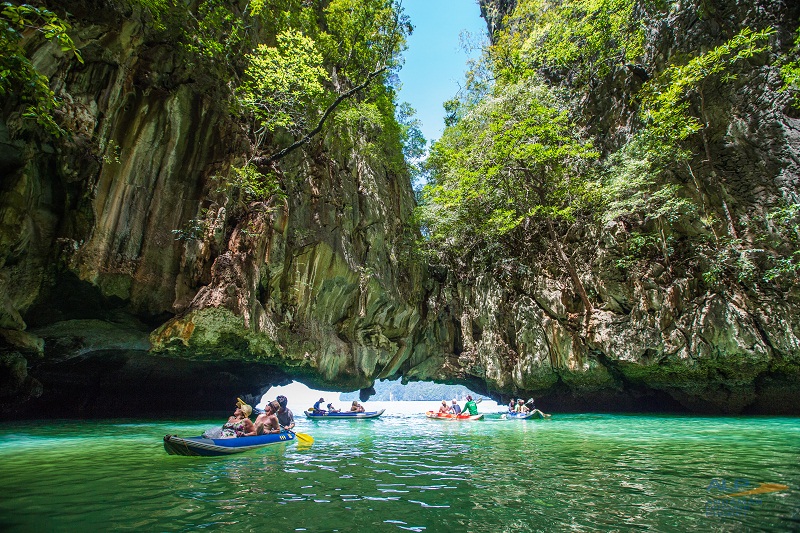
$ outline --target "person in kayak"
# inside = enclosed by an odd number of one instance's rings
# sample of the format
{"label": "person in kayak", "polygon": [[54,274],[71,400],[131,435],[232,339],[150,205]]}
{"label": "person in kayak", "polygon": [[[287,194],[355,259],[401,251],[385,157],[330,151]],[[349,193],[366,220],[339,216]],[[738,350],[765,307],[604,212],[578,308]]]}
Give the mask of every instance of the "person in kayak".
{"label": "person in kayak", "polygon": [[280,407],[277,401],[273,400],[266,405],[263,413],[258,416],[254,424],[258,435],[280,433],[280,427],[276,412]]}
{"label": "person in kayak", "polygon": [[332,403],[328,403],[327,405],[328,413],[337,413],[341,412],[340,410],[334,407]]}
{"label": "person in kayak", "polygon": [[473,400],[471,395],[467,395],[467,401],[464,407],[462,416],[466,415],[473,416],[478,415],[478,410],[476,402]]}
{"label": "person in kayak", "polygon": [[278,410],[275,414],[280,425],[285,429],[293,430],[295,423],[292,411],[287,408],[288,400],[286,396],[280,395],[276,399],[279,406]]}
{"label": "person in kayak", "polygon": [[525,405],[529,411],[527,412],[532,412],[538,416],[542,418],[549,418],[552,416],[543,412],[536,408],[535,409],[534,399],[530,398]]}
{"label": "person in kayak", "polygon": [[459,405],[458,404],[456,399],[453,399],[451,403],[450,412],[455,415],[460,415],[461,413],[461,409]]}
{"label": "person in kayak", "polygon": [[352,403],[350,411],[353,412],[365,412],[365,408],[358,401],[354,400]]}
{"label": "person in kayak", "polygon": [[232,438],[246,436],[255,436],[257,433],[255,426],[249,417],[252,412],[252,407],[238,397],[237,400],[237,405],[234,413],[222,427],[220,438]]}
{"label": "person in kayak", "polygon": [[313,412],[316,414],[320,414],[325,412],[325,411],[322,407],[324,404],[324,398],[321,398],[314,404],[313,408]]}
{"label": "person in kayak", "polygon": [[518,399],[517,404],[515,410],[516,413],[525,414],[529,412],[530,412],[530,408],[525,404],[523,399],[522,398]]}
{"label": "person in kayak", "polygon": [[516,412],[516,403],[514,398],[511,398],[508,407],[508,411],[511,412]]}
{"label": "person in kayak", "polygon": [[446,400],[442,400],[441,402],[441,406],[439,408],[438,414],[450,414],[451,410],[448,406]]}

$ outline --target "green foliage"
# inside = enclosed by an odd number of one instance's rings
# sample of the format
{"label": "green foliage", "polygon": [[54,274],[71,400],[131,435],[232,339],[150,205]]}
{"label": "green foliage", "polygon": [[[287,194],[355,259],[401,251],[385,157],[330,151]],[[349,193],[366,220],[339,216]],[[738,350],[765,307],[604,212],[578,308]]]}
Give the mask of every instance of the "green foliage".
{"label": "green foliage", "polygon": [[497,72],[511,80],[530,75],[544,67],[571,70],[574,76],[585,82],[596,76],[605,76],[616,65],[634,62],[643,54],[644,30],[641,18],[634,13],[637,2],[633,0],[520,0],[515,10],[508,20],[509,30],[501,35],[493,52]]}
{"label": "green foliage", "polygon": [[680,196],[682,188],[676,184],[664,183],[662,174],[669,165],[686,159],[687,153],[674,145],[660,143],[658,137],[651,137],[646,132],[636,136],[620,150],[610,156],[607,162],[602,193],[606,202],[606,208],[602,218],[607,221],[631,215],[641,216],[644,221],[659,218],[673,224],[684,217],[695,215],[697,208],[689,199]]}
{"label": "green foliage", "polygon": [[[252,163],[241,167],[231,167],[227,176],[214,176],[214,180],[220,185],[216,193],[224,194],[233,201],[234,211],[246,210],[249,204],[254,202],[261,203],[274,199],[282,200],[286,197],[276,176],[262,174]],[[176,240],[196,240],[205,238],[211,223],[208,209],[202,209],[197,218],[191,220],[181,229],[172,230]],[[244,234],[252,235],[249,223],[242,228]]]}
{"label": "green foliage", "polygon": [[120,145],[113,139],[108,140],[110,141],[105,142],[101,140],[98,147],[102,159],[105,164],[120,164]]}
{"label": "green foliage", "polygon": [[163,19],[170,11],[172,4],[172,0],[130,0],[131,4],[137,5],[145,11],[151,18],[150,24],[157,30],[162,30],[167,29]]}
{"label": "green foliage", "polygon": [[263,201],[273,197],[285,198],[285,194],[281,189],[278,180],[274,175],[265,175],[258,170],[254,165],[249,164],[242,167],[232,167],[229,178],[226,180],[226,184],[238,190],[242,199],[245,202],[258,201]]}
{"label": "green foliage", "polygon": [[52,112],[60,107],[60,102],[50,87],[47,77],[40,73],[26,56],[22,44],[23,38],[27,32],[33,32],[55,43],[63,52],[70,53],[82,64],[83,60],[69,34],[70,25],[50,10],[25,4],[17,5],[5,2],[0,5],[0,84],[0,95],[5,99],[12,95],[21,99],[27,106],[22,116],[34,119],[51,134],[60,135],[65,133],[56,122]]}
{"label": "green foliage", "polygon": [[714,75],[725,73],[721,81],[730,81],[736,77],[728,70],[738,61],[749,58],[767,49],[767,40],[775,31],[769,28],[757,32],[745,27],[735,36],[721,45],[688,61],[685,65],[671,65],[655,78],[647,82],[640,92],[642,107],[640,112],[649,129],[649,133],[663,139],[670,139],[676,143],[684,140],[703,128],[703,120],[689,114],[689,97],[702,88],[703,84]]}
{"label": "green foliage", "polygon": [[787,57],[783,58],[784,62],[781,66],[781,76],[784,83],[782,90],[787,91],[792,95],[794,106],[800,109],[800,26],[796,31],[796,36],[794,45]]}
{"label": "green foliage", "polygon": [[208,209],[202,209],[197,218],[190,220],[183,228],[171,230],[171,232],[174,236],[175,240],[182,241],[186,241],[201,240],[205,235],[209,227],[209,222],[207,217]]}
{"label": "green foliage", "polygon": [[564,109],[554,93],[533,79],[506,86],[497,86],[492,96],[471,109],[435,143],[429,161],[432,183],[423,190],[424,202],[421,208],[421,217],[431,239],[453,243],[468,236],[499,236],[513,230],[527,219],[574,219],[576,211],[592,203],[596,185],[577,169],[596,156],[590,144],[579,138]]}
{"label": "green foliage", "polygon": [[632,269],[639,261],[654,257],[661,250],[659,236],[652,234],[636,232],[632,232],[628,237],[625,243],[625,254],[616,261],[616,266],[621,269],[628,270]]}
{"label": "green foliage", "polygon": [[427,142],[423,135],[421,128],[422,123],[419,119],[413,118],[416,112],[409,104],[404,102],[397,109],[397,122],[400,128],[400,139],[402,146],[402,153],[411,173],[412,180],[423,173],[423,159],[427,152]]}
{"label": "green foliage", "polygon": [[747,248],[741,239],[726,238],[713,243],[696,242],[695,249],[698,253],[702,280],[706,285],[715,290],[726,290],[726,284],[733,280],[743,284],[751,284],[757,281],[759,267],[756,261],[758,257],[764,253],[764,249]]}
{"label": "green foliage", "polygon": [[393,0],[331,0],[324,10],[324,26],[327,30],[319,35],[320,48],[323,52],[327,64],[331,64],[338,76],[343,76],[353,80],[361,79],[380,66],[386,65],[392,68],[398,66],[399,52],[405,47],[405,36],[411,33],[412,29],[399,4]]}
{"label": "green foliage", "polygon": [[[398,65],[397,58],[405,43],[405,35],[410,31],[399,5],[392,0],[332,0],[312,19],[305,1],[301,6],[292,0],[276,0],[270,3],[260,2],[251,6],[251,12],[264,18],[290,21],[289,26],[277,33],[274,45],[261,44],[245,56],[246,64],[243,81],[236,92],[239,112],[243,117],[253,117],[251,136],[254,155],[262,150],[270,133],[287,132],[300,139],[269,157],[273,161],[307,142],[333,121],[336,129],[348,124],[366,125],[384,123],[389,116],[394,121],[393,103],[387,108],[380,103],[387,96],[387,88],[373,92],[370,87],[386,81],[386,73]],[[347,136],[352,143],[364,133],[351,132]],[[273,4],[280,4],[291,9],[281,13]],[[270,6],[269,18],[265,13]],[[391,129],[398,130],[395,123]]]}
{"label": "green foliage", "polygon": [[[669,182],[666,176],[679,165],[685,165],[691,173],[691,138],[706,127],[706,117],[692,115],[690,98],[698,94],[702,97],[703,87],[713,79],[723,82],[733,79],[733,65],[766,49],[764,43],[772,32],[768,29],[758,32],[746,28],[725,43],[680,65],[672,65],[644,85],[640,94],[641,102],[640,115],[643,125],[624,147],[610,156],[606,164],[603,192],[606,203],[605,221],[628,216],[639,217],[642,222],[657,220],[664,259],[669,261],[668,228],[695,215],[698,209],[678,184]],[[751,251],[743,250],[741,241],[732,237],[727,239],[717,239],[716,247],[710,247],[705,253],[711,257],[711,265],[702,274],[708,284],[714,284],[724,272],[734,273],[741,279],[752,277],[755,266],[751,258]]]}
{"label": "green foliage", "polygon": [[245,74],[245,80],[238,92],[240,102],[245,112],[253,114],[258,122],[259,127],[271,132],[280,127],[299,134],[307,125],[306,120],[324,93],[323,82],[328,75],[322,65],[322,57],[313,40],[294,30],[288,30],[277,36],[277,46],[259,45],[252,53],[247,55],[248,65]]}
{"label": "green foliage", "polygon": [[785,243],[786,249],[783,255],[776,255],[772,257],[772,266],[764,273],[764,280],[769,281],[777,281],[784,280],[797,281],[800,271],[800,202],[793,202],[781,207],[775,208],[769,213],[768,218],[774,225],[778,237],[781,242]]}

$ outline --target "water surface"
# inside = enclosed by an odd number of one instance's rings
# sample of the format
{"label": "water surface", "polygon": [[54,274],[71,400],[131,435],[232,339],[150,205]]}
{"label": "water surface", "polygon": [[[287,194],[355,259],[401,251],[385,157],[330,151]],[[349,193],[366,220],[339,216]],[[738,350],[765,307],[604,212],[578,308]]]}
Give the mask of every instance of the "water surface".
{"label": "water surface", "polygon": [[[787,531],[800,529],[800,418],[710,417],[636,415],[556,415],[550,420],[503,420],[493,409],[480,423],[428,420],[421,413],[435,404],[397,401],[377,420],[298,421],[298,431],[312,435],[316,442],[310,449],[296,445],[222,458],[171,457],[162,450],[163,434],[195,435],[222,421],[54,421],[0,425],[0,531],[66,531],[87,530],[187,531],[224,529],[232,531],[461,531],[484,532],[636,530]],[[761,494],[745,494],[766,482],[789,488]]]}

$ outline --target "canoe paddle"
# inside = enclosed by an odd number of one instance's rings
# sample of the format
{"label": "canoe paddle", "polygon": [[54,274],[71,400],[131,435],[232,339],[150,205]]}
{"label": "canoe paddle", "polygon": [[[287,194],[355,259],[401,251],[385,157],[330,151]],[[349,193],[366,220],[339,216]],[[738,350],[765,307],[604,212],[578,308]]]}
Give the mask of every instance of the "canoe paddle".
{"label": "canoe paddle", "polygon": [[280,427],[284,430],[294,435],[300,441],[310,445],[314,443],[314,439],[310,435],[302,433],[298,433],[291,430],[281,425]]}

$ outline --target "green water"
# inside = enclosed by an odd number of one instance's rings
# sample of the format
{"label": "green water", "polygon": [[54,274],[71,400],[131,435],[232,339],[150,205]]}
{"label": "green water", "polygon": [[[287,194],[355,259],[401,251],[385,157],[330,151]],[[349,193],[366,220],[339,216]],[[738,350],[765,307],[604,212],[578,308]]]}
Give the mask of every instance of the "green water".
{"label": "green water", "polygon": [[[373,421],[302,421],[297,430],[314,436],[315,444],[308,449],[296,446],[220,458],[168,456],[160,440],[165,433],[195,435],[219,421],[185,422],[56,421],[0,425],[0,531],[185,531],[225,529],[231,531],[461,531],[480,532],[649,530],[654,531],[788,531],[800,529],[800,418],[708,418],[673,416],[559,415],[548,421],[507,421],[494,414],[479,422],[446,422],[429,420],[418,414],[386,415]],[[772,482],[789,486],[786,490],[753,496],[724,496]]]}

